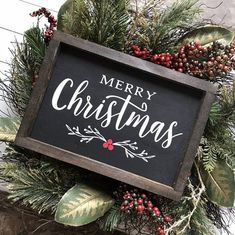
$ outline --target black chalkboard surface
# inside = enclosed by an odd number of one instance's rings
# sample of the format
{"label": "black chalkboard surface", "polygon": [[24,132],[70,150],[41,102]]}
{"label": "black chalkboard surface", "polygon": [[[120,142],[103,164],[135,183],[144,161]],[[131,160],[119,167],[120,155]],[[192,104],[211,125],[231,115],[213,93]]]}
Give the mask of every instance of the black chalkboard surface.
{"label": "black chalkboard surface", "polygon": [[212,85],[204,81],[178,73],[107,48],[61,33],[57,32],[50,46],[41,70],[39,82],[36,87],[16,139],[16,144],[105,175],[163,195],[175,199],[179,199],[182,193],[186,179],[192,165],[193,159],[203,131],[214,95],[215,89]]}

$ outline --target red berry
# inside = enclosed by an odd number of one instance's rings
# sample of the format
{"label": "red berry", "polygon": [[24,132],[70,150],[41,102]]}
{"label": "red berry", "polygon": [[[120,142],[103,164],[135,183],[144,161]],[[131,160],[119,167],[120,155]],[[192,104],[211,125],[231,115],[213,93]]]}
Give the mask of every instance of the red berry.
{"label": "red berry", "polygon": [[144,210],[144,206],[140,205],[137,206],[137,211],[139,212],[143,212]]}
{"label": "red berry", "polygon": [[164,235],[165,234],[163,229],[162,229],[158,231],[158,234],[160,235]]}
{"label": "red berry", "polygon": [[170,56],[167,56],[165,60],[168,61],[170,61],[171,60]]}
{"label": "red berry", "polygon": [[135,198],[137,196],[136,193],[132,193],[132,197]]}
{"label": "red berry", "polygon": [[113,151],[114,150],[114,146],[113,145],[109,145],[108,148],[109,151]]}
{"label": "red berry", "polygon": [[142,196],[141,197],[144,199],[148,198],[147,197],[144,193],[140,195]]}
{"label": "red berry", "polygon": [[158,218],[161,214],[161,212],[160,211],[156,211],[155,213],[157,217],[158,215]]}
{"label": "red berry", "polygon": [[129,207],[133,207],[134,206],[134,202],[132,200],[129,204]]}
{"label": "red berry", "polygon": [[139,57],[141,54],[141,52],[136,50],[134,52],[137,57]]}
{"label": "red berry", "polygon": [[171,222],[172,220],[170,216],[166,215],[165,217],[164,215],[164,221],[167,222]]}
{"label": "red berry", "polygon": [[108,143],[106,142],[103,143],[103,148],[108,148]]}
{"label": "red berry", "polygon": [[143,200],[142,199],[138,199],[138,204],[143,204]]}
{"label": "red berry", "polygon": [[153,209],[154,211],[158,211],[160,210],[156,207],[154,207]]}

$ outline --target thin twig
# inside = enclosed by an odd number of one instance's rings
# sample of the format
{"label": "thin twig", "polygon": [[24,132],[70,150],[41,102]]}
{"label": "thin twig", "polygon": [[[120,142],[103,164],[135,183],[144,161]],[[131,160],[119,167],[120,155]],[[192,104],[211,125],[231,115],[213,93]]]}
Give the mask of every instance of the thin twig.
{"label": "thin twig", "polygon": [[33,234],[43,227],[52,222],[55,222],[52,220],[50,220],[46,222],[37,227],[32,233]]}

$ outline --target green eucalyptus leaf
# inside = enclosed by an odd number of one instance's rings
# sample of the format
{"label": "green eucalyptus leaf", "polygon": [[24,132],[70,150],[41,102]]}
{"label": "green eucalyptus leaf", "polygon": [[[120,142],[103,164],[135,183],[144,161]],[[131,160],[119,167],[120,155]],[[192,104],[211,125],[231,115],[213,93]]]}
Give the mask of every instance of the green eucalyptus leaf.
{"label": "green eucalyptus leaf", "polygon": [[235,184],[233,170],[229,167],[225,161],[226,160],[218,160],[213,171],[212,172],[208,172],[201,168],[201,172],[203,181],[206,187],[206,192],[209,199],[216,204],[223,207],[233,207],[235,198]]}
{"label": "green eucalyptus leaf", "polygon": [[9,142],[14,142],[16,135],[20,125],[20,119],[18,118],[0,117],[0,141]]}
{"label": "green eucalyptus leaf", "polygon": [[81,226],[89,223],[94,221],[105,214],[113,205],[114,201],[111,196],[101,191],[84,184],[80,183],[75,186],[68,191],[66,193],[62,198],[58,205],[55,215],[55,221],[59,223],[72,226]]}
{"label": "green eucalyptus leaf", "polygon": [[217,41],[222,43],[225,45],[226,45],[230,44],[234,37],[234,32],[231,31],[226,28],[219,26],[205,26],[194,30],[188,33],[181,38],[178,43],[178,46],[184,45],[191,42],[199,42],[202,46],[206,46],[211,43]]}

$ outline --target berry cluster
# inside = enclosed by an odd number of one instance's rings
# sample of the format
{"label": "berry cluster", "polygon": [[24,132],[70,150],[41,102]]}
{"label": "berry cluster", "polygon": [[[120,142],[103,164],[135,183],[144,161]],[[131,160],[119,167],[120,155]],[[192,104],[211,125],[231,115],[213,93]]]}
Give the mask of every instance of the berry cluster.
{"label": "berry cluster", "polygon": [[219,77],[225,77],[231,70],[235,69],[235,62],[234,58],[235,52],[235,45],[231,44],[226,46],[218,42],[214,42],[211,46],[204,47],[199,44],[201,43],[192,42],[183,46],[179,49],[178,53],[173,54],[167,53],[156,54],[149,51],[145,48],[142,50],[140,46],[134,45],[132,47],[133,55],[140,58],[149,60],[154,63],[180,72],[189,74],[193,76],[205,79],[213,80]]}
{"label": "berry cluster", "polygon": [[173,55],[172,68],[180,72],[187,73],[193,76],[201,78],[206,78],[211,80],[219,76],[219,77],[224,76],[234,68],[234,61],[232,57],[234,56],[234,45],[232,44],[229,46],[225,46],[218,42],[214,42],[211,46],[206,47],[202,47],[199,43],[194,43],[192,42],[180,48],[179,52]]}
{"label": "berry cluster", "polygon": [[57,25],[57,20],[53,17],[55,16],[51,15],[51,12],[47,10],[47,9],[43,7],[44,8],[41,8],[37,11],[32,12],[34,13],[29,14],[33,17],[44,15],[48,20],[49,26],[46,26],[46,28],[44,32],[43,33],[44,42],[48,45],[48,44],[50,41],[53,35],[55,29]]}
{"label": "berry cluster", "polygon": [[133,55],[140,58],[145,59],[149,58],[150,54],[150,53],[147,48],[145,48],[141,49],[138,45],[133,45],[132,47]]}
{"label": "berry cluster", "polygon": [[171,68],[172,66],[172,55],[169,53],[163,53],[159,54],[156,54],[152,56],[150,60],[154,63],[160,65],[162,65],[168,68]]}
{"label": "berry cluster", "polygon": [[168,215],[163,215],[158,206],[156,206],[157,199],[157,195],[134,188],[135,189],[128,189],[126,185],[121,185],[118,190],[114,192],[114,194],[116,198],[116,200],[120,202],[120,209],[125,213],[136,216],[136,215],[143,219],[147,220],[149,222],[149,226],[151,226],[149,229],[155,233],[157,235],[163,235],[165,234],[164,229],[172,220],[170,216]]}
{"label": "berry cluster", "polygon": [[113,141],[112,139],[109,139],[105,142],[104,142],[102,146],[103,146],[103,148],[110,150],[108,151],[113,151],[114,150]]}

